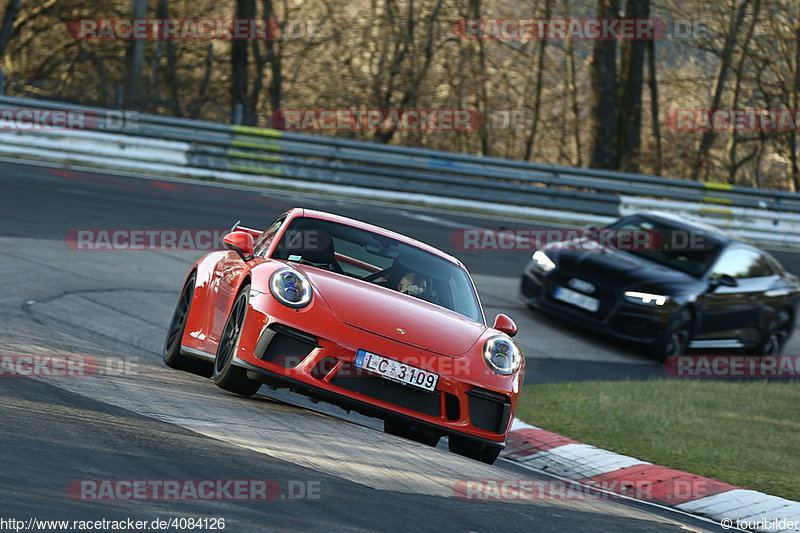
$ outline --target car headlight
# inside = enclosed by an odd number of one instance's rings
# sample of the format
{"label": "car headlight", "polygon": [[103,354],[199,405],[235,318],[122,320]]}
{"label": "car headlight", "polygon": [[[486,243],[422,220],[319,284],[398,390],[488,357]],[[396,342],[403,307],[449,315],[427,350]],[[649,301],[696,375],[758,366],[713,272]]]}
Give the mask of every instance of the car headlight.
{"label": "car headlight", "polygon": [[665,305],[669,298],[668,296],[634,291],[626,291],[624,294],[627,300],[637,304],[661,306]]}
{"label": "car headlight", "polygon": [[549,272],[555,269],[556,265],[548,256],[545,252],[540,250],[535,252],[532,257],[533,261],[535,262],[539,269],[545,272]]}
{"label": "car headlight", "polygon": [[293,269],[286,267],[278,270],[273,273],[270,279],[270,290],[274,297],[284,305],[295,308],[301,308],[306,306],[311,302],[312,296],[312,290],[309,281],[299,272]]}
{"label": "car headlight", "polygon": [[491,337],[484,342],[483,353],[483,357],[490,368],[497,373],[505,375],[509,375],[514,373],[520,368],[522,360],[522,354],[516,346],[508,337],[499,335]]}

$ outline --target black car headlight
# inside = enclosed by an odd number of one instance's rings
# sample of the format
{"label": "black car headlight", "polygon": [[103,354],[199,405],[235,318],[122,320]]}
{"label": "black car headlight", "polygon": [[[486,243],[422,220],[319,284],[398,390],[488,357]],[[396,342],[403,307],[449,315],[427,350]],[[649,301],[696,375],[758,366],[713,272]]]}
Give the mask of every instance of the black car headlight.
{"label": "black car headlight", "polygon": [[644,305],[664,306],[669,299],[669,296],[649,293],[634,291],[627,291],[623,294],[627,300],[633,303]]}
{"label": "black car headlight", "polygon": [[552,260],[544,251],[539,250],[533,254],[532,259],[538,268],[544,272],[549,272],[556,268],[556,264]]}
{"label": "black car headlight", "polygon": [[509,375],[514,373],[520,368],[522,361],[522,354],[513,342],[506,336],[499,335],[488,338],[484,344],[483,351],[483,356],[487,364],[494,372],[505,375]]}
{"label": "black car headlight", "polygon": [[270,279],[270,290],[273,295],[278,301],[287,306],[295,308],[301,308],[306,306],[311,302],[312,296],[312,291],[310,283],[301,273],[291,268],[285,267],[274,272]]}

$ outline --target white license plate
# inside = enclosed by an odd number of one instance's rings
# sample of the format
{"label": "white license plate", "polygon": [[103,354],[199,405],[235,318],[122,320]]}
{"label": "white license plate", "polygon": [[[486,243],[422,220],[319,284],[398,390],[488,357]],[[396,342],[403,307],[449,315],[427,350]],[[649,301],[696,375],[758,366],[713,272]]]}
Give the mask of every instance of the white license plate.
{"label": "white license plate", "polygon": [[600,301],[597,299],[580,293],[564,287],[559,287],[555,288],[554,297],[556,299],[571,304],[588,311],[595,312],[599,309]]}
{"label": "white license plate", "polygon": [[433,391],[438,381],[439,375],[404,363],[362,350],[359,350],[354,361],[354,366],[379,375],[387,379],[418,388],[429,391]]}

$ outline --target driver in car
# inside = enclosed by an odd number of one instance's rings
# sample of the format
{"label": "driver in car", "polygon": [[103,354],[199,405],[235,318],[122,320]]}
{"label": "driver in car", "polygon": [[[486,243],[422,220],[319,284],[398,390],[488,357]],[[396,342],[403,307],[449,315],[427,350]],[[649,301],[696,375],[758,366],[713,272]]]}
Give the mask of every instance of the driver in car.
{"label": "driver in car", "polygon": [[414,271],[403,276],[397,286],[397,290],[402,293],[408,294],[419,297],[423,296],[427,291],[427,279],[422,275]]}

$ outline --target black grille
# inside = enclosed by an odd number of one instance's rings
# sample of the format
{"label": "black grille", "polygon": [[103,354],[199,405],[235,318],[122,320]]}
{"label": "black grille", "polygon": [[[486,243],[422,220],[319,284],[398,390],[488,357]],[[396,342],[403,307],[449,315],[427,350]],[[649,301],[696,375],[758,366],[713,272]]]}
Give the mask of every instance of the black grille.
{"label": "black grille", "polygon": [[317,339],[309,334],[281,324],[273,323],[263,332],[256,346],[254,355],[258,358],[287,368],[292,368],[296,366],[318,346]]}
{"label": "black grille", "polygon": [[541,286],[537,284],[532,280],[528,276],[524,275],[521,282],[521,291],[524,296],[531,298],[540,298],[542,294]]}
{"label": "black grille", "polygon": [[507,396],[483,389],[475,388],[467,392],[469,399],[470,420],[473,425],[478,428],[497,433],[502,433],[506,428],[509,421],[511,410],[511,405],[510,400]]}
{"label": "black grille", "polygon": [[331,384],[362,394],[369,397],[433,416],[439,416],[441,412],[440,391],[429,392],[407,386],[376,376],[370,375],[346,362],[331,380]]}
{"label": "black grille", "polygon": [[656,337],[658,333],[657,317],[651,316],[643,316],[636,314],[628,313],[623,309],[614,316],[610,323],[611,328],[615,331],[621,334],[640,339],[651,339]]}

